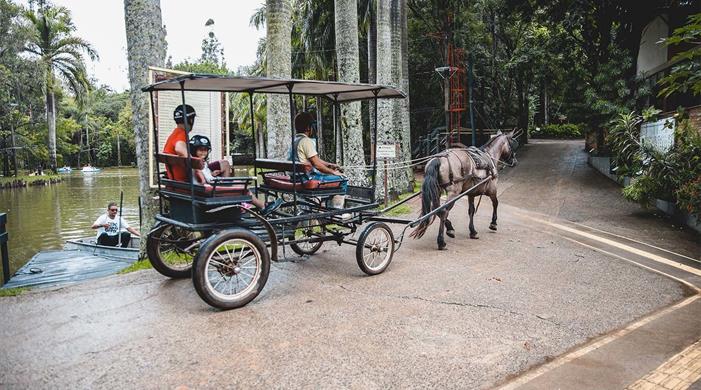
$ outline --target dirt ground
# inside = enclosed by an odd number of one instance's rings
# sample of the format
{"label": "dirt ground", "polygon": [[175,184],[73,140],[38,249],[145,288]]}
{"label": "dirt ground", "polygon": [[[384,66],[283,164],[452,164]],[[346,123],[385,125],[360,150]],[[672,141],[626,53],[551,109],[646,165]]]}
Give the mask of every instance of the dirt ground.
{"label": "dirt ground", "polygon": [[459,202],[450,214],[458,236],[448,240],[448,251],[436,251],[436,223],[422,239],[405,241],[386,273],[368,278],[356,266],[353,247],[328,244],[314,257],[274,264],[264,291],[245,308],[224,312],[214,310],[199,299],[189,280],[168,280],[151,269],[71,286],[0,299],[0,386],[4,388],[166,388],[175,386],[230,388],[486,388],[559,355],[580,344],[682,299],[688,293],[679,282],[582,246],[535,222],[520,211],[546,216],[551,220],[576,222],[631,237],[698,258],[701,253],[697,235],[678,229],[668,220],[640,210],[621,199],[620,189],[583,163],[582,142],[534,142],[519,152],[520,165],[501,172],[499,232],[488,231],[491,204],[484,199],[475,222],[481,239],[468,239],[466,201]]}

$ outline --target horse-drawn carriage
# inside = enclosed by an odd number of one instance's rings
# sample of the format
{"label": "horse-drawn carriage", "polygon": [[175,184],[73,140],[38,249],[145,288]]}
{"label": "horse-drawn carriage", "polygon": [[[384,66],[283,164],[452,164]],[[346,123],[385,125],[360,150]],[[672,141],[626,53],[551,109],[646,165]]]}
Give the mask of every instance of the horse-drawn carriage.
{"label": "horse-drawn carriage", "polygon": [[[385,212],[403,202],[382,211],[375,195],[377,160],[373,159],[369,172],[371,186],[365,187],[310,180],[308,174],[312,166],[293,160],[274,160],[235,156],[233,165],[242,164],[254,167],[254,176],[222,178],[210,184],[196,184],[192,179],[192,169],[200,169],[204,162],[188,153],[187,157],[159,153],[158,135],[153,137],[156,165],[167,169],[158,172],[159,212],[156,216],[156,226],[148,233],[147,250],[149,259],[157,271],[171,278],[192,278],[196,291],[208,304],[221,309],[231,309],[243,306],[255,298],[266,284],[271,261],[277,261],[287,245],[299,255],[313,255],[326,242],[355,245],[358,268],[368,275],[380,274],[386,270],[402,241],[408,227],[415,227],[446,208],[434,210],[415,220],[383,217]],[[194,91],[248,93],[250,100],[252,135],[256,140],[253,118],[253,95],[257,93],[288,95],[291,108],[290,129],[293,146],[295,137],[294,122],[295,95],[324,97],[332,104],[334,111],[333,127],[337,129],[341,103],[372,99],[377,124],[377,100],[383,98],[404,98],[403,92],[386,86],[332,82],[212,76],[190,74],[155,83],[142,89],[150,94],[152,107],[154,111],[154,95],[161,91],[179,91],[185,107],[185,91]],[[253,194],[283,200],[281,206],[265,216],[248,207]],[[187,169],[188,181],[175,181],[167,172],[177,166]],[[339,209],[330,206],[329,199],[345,194],[345,206]],[[396,223],[406,225],[397,239],[387,223]],[[374,126],[372,139],[377,140],[377,125]],[[420,191],[403,201],[419,196]],[[186,134],[191,130],[186,120]],[[486,177],[474,186],[485,183]],[[154,133],[157,128],[154,116]]]}

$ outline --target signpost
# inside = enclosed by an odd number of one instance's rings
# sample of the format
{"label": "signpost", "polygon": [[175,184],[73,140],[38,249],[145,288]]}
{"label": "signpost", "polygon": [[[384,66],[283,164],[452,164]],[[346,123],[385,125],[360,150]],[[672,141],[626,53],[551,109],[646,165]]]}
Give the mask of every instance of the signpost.
{"label": "signpost", "polygon": [[384,207],[386,208],[388,205],[388,189],[387,160],[396,158],[397,144],[378,144],[376,152],[376,158],[382,158],[383,162],[383,169],[384,173],[383,177],[384,191]]}

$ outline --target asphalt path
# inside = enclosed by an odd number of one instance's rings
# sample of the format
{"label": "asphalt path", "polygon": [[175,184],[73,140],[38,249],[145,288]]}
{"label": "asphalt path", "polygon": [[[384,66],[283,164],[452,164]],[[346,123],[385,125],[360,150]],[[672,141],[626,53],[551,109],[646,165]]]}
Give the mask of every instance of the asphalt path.
{"label": "asphalt path", "polygon": [[[563,237],[559,231],[535,221],[533,215],[605,228],[607,214],[589,206],[604,203],[615,212],[620,190],[612,186],[603,191],[594,184],[608,185],[605,178],[596,176],[576,190],[578,196],[563,196],[587,167],[576,162],[563,169],[581,147],[572,143],[535,143],[524,148],[522,164],[500,175],[501,203],[498,232],[488,231],[491,203],[485,198],[475,220],[480,239],[468,239],[466,201],[459,202],[450,214],[458,237],[448,240],[448,251],[436,251],[435,223],[421,240],[407,240],[385,274],[367,278],[356,266],[353,247],[326,244],[316,256],[273,265],[268,283],[258,298],[242,309],[224,312],[212,309],[197,297],[189,280],[170,281],[151,270],[110,277],[77,285],[0,299],[0,388],[165,388],[183,386],[194,388],[487,388],[501,383],[591,340],[683,299],[691,293],[682,283]],[[655,238],[657,246],[683,249],[685,254],[701,253],[691,234],[678,229],[665,219],[643,214],[630,207],[627,214],[610,216],[616,234],[643,232],[635,238]],[[538,192],[532,185],[537,181],[554,184],[559,190]],[[562,169],[549,169],[544,159]],[[574,172],[563,180],[562,170]],[[532,163],[544,168],[529,170]]]}

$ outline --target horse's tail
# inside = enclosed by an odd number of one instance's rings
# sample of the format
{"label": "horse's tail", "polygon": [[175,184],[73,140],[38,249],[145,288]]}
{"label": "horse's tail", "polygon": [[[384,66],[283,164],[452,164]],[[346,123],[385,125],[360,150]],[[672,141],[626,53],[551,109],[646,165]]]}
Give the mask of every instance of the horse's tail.
{"label": "horse's tail", "polygon": [[[440,202],[441,188],[439,183],[440,165],[440,159],[435,158],[428,163],[426,167],[424,181],[422,185],[422,209],[421,216],[424,216],[440,206]],[[410,232],[410,237],[417,239],[421,238],[425,233],[427,229],[433,221],[436,216],[432,216],[421,221],[414,231]]]}

